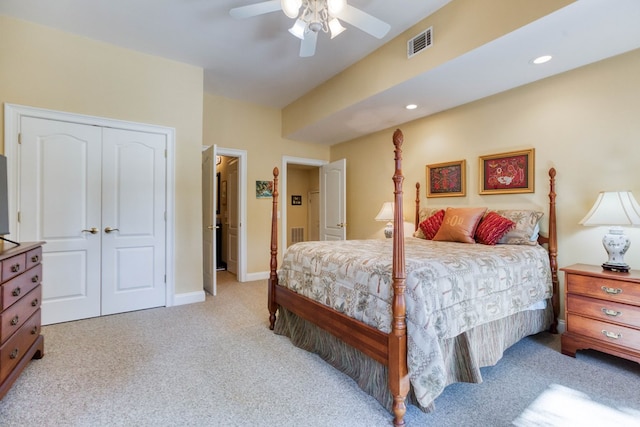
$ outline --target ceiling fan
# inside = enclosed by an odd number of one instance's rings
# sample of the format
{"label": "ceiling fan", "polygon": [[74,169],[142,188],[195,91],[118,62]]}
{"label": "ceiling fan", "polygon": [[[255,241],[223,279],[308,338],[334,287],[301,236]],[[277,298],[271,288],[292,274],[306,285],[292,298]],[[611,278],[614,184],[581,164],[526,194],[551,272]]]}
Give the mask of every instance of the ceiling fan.
{"label": "ceiling fan", "polygon": [[361,10],[347,4],[346,0],[270,0],[230,9],[230,15],[237,19],[244,19],[281,10],[290,18],[297,20],[289,30],[293,35],[301,39],[300,57],[309,57],[315,54],[318,32],[330,33],[332,39],[347,29],[341,25],[341,20],[379,39],[383,38],[391,28],[389,24]]}

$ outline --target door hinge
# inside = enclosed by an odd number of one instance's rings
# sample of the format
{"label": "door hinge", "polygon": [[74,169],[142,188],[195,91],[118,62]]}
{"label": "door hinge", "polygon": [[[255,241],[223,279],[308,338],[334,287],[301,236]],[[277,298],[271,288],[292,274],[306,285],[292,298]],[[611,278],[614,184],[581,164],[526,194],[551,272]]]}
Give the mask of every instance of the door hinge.
{"label": "door hinge", "polygon": [[164,153],[164,157],[167,158],[167,151],[165,148]]}
{"label": "door hinge", "polygon": [[17,213],[17,222],[20,222],[21,220],[21,213],[19,210]]}
{"label": "door hinge", "polygon": [[165,210],[164,215],[164,220],[166,223],[167,219],[167,213]]}
{"label": "door hinge", "polygon": [[18,133],[18,144],[21,144],[22,142],[21,133]]}
{"label": "door hinge", "polygon": [[164,283],[166,283],[166,275],[164,275]]}

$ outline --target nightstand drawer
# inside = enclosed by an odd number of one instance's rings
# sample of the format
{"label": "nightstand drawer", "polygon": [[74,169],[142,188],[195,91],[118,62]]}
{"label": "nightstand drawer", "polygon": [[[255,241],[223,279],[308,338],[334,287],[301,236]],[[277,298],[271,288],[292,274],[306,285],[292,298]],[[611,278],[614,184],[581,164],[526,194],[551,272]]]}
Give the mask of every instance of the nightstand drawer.
{"label": "nightstand drawer", "polygon": [[39,284],[38,286],[9,308],[0,314],[0,343],[4,343],[6,341],[24,324],[26,320],[32,316],[35,311],[39,309],[41,300],[41,288]]}
{"label": "nightstand drawer", "polygon": [[567,292],[573,294],[578,294],[603,299],[638,305],[640,298],[640,286],[636,283],[624,281],[624,274],[620,274],[621,280],[601,278],[571,274],[567,276]]}
{"label": "nightstand drawer", "polygon": [[611,344],[622,346],[632,349],[636,349],[640,347],[640,330],[630,328],[601,321],[587,318],[571,314],[569,314],[567,320],[567,332],[593,338],[593,339]]}
{"label": "nightstand drawer", "polygon": [[39,336],[40,332],[40,310],[37,310],[7,342],[0,346],[0,381],[5,379],[15,366],[22,358]]}
{"label": "nightstand drawer", "polygon": [[567,310],[571,313],[593,318],[607,322],[613,322],[636,328],[640,323],[640,307],[609,301],[590,298],[578,295],[572,295],[570,293],[567,297]]}
{"label": "nightstand drawer", "polygon": [[5,310],[24,296],[38,285],[42,278],[42,265],[38,264],[33,268],[29,270],[24,274],[20,275],[1,285],[0,290],[0,309]]}

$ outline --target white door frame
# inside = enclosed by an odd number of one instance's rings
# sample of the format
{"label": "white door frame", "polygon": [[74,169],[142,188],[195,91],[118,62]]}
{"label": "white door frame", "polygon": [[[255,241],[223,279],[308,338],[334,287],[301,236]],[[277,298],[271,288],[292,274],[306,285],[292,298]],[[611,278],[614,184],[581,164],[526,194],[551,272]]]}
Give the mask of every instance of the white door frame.
{"label": "white door frame", "polygon": [[166,193],[166,247],[165,251],[166,285],[166,306],[172,306],[175,302],[175,206],[175,128],[152,125],[51,110],[14,104],[5,104],[4,113],[5,132],[4,139],[4,152],[7,157],[9,209],[9,219],[11,231],[10,238],[16,240],[15,233],[18,228],[15,207],[19,206],[18,193],[18,169],[19,161],[17,157],[21,117],[25,116],[97,126],[131,130],[165,135],[167,142]]}
{"label": "white door frame", "polygon": [[[225,156],[238,158],[238,203],[239,201],[238,211],[239,219],[238,217],[239,232],[237,278],[239,282],[244,282],[248,280],[247,275],[247,211],[246,207],[247,201],[247,151],[243,150],[220,147],[216,145],[216,154],[220,156]],[[215,236],[214,234],[214,245],[216,245]]]}
{"label": "white door frame", "polygon": [[287,238],[287,211],[285,202],[287,200],[287,170],[289,164],[315,166],[320,167],[329,163],[329,161],[316,159],[304,158],[287,156],[283,156],[282,163],[282,170],[280,171],[279,184],[280,182],[279,188],[280,200],[278,201],[280,209],[281,221],[281,241],[278,246],[283,252],[286,248]]}

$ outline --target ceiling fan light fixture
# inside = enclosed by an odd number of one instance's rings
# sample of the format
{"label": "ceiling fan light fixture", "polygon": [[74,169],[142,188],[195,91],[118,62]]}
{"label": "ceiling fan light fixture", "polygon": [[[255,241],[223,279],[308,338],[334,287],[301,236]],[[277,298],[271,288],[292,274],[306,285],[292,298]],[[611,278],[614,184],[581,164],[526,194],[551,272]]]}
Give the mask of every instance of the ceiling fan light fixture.
{"label": "ceiling fan light fixture", "polygon": [[337,18],[333,18],[328,23],[331,34],[331,39],[333,39],[346,30],[346,28],[342,26],[340,22]]}
{"label": "ceiling fan light fixture", "polygon": [[300,19],[297,19],[293,26],[289,29],[289,32],[299,39],[304,40],[304,35],[306,28],[306,23]]}
{"label": "ceiling fan light fixture", "polygon": [[327,5],[328,11],[330,15],[335,16],[341,12],[344,8],[346,4],[346,0],[327,0]]}
{"label": "ceiling fan light fixture", "polygon": [[298,17],[300,7],[302,6],[302,0],[281,0],[281,5],[282,9],[286,16],[292,19]]}

